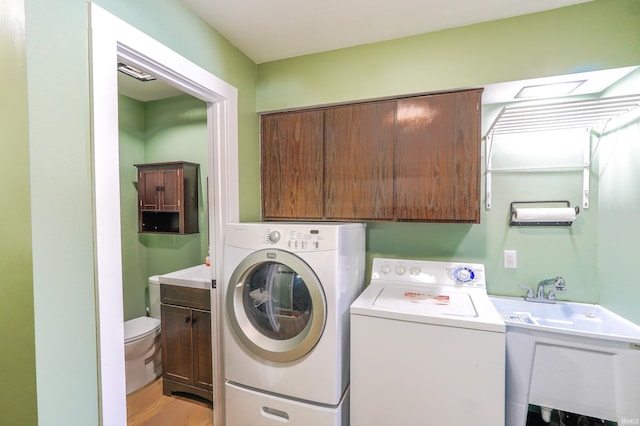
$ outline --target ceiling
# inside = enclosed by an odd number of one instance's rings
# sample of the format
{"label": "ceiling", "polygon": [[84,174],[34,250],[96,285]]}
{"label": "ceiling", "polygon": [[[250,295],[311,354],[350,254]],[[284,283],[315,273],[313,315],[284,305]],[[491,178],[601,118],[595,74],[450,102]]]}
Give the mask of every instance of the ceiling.
{"label": "ceiling", "polygon": [[505,18],[533,13],[587,2],[592,0],[404,0],[382,1],[358,0],[333,0],[313,1],[291,0],[180,0],[256,63],[260,63],[309,54],[372,43]]}

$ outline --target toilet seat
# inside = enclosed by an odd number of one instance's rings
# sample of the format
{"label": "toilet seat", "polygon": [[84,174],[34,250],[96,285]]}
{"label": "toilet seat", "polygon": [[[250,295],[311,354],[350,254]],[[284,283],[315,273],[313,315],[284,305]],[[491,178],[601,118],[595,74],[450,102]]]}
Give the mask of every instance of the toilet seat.
{"label": "toilet seat", "polygon": [[127,344],[144,338],[154,334],[159,333],[161,321],[155,318],[144,316],[146,317],[140,317],[129,320],[124,323],[124,343]]}

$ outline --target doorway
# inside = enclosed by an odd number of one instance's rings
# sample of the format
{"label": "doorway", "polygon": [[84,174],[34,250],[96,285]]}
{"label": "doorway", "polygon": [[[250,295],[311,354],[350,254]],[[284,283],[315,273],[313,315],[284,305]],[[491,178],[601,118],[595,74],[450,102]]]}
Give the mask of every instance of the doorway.
{"label": "doorway", "polygon": [[[118,135],[118,111],[117,62],[124,62],[160,78],[168,84],[207,103],[209,201],[209,236],[213,253],[222,253],[222,236],[225,223],[239,221],[238,159],[237,140],[237,89],[211,74],[90,2],[91,42],[91,62],[93,177],[94,188],[96,281],[100,396],[101,424],[106,425],[126,425],[126,394],[125,390],[120,219]],[[216,425],[224,425],[224,405],[222,363],[219,336],[222,302],[215,288],[211,290],[211,302],[216,314],[212,316],[212,331],[214,391],[214,421]],[[212,279],[221,281],[223,276],[221,256],[214,256]]]}

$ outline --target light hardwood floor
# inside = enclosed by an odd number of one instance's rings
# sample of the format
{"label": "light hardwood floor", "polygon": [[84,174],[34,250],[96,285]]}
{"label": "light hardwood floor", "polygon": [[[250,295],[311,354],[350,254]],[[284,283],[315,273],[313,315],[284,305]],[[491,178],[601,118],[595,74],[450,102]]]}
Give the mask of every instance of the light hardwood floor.
{"label": "light hardwood floor", "polygon": [[162,392],[162,379],[160,378],[155,381],[133,393],[127,396],[127,414],[128,426],[213,426],[213,418],[212,404],[208,401],[195,397],[189,397],[180,395],[164,396]]}

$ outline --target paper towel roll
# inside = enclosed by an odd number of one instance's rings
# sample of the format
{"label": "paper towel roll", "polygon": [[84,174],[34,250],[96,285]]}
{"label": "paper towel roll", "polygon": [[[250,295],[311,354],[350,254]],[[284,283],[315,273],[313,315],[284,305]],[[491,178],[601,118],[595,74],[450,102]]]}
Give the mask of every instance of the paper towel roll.
{"label": "paper towel roll", "polygon": [[573,222],[576,217],[576,210],[570,206],[565,208],[515,208],[514,210],[513,221],[529,223],[534,222]]}

